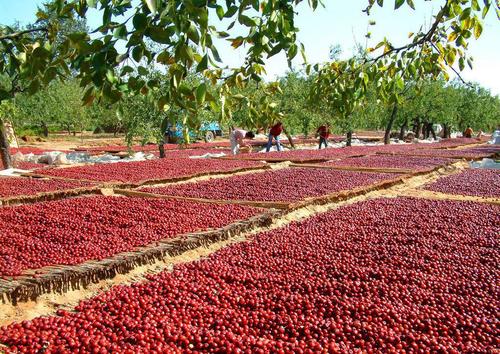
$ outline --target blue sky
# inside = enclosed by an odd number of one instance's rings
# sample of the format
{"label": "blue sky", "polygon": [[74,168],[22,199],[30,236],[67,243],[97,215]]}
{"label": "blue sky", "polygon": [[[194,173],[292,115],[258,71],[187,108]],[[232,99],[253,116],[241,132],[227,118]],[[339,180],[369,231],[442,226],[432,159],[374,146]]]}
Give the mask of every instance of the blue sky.
{"label": "blue sky", "polygon": [[[300,28],[299,40],[305,44],[308,61],[312,63],[328,61],[329,47],[333,44],[340,44],[345,56],[350,56],[357,41],[365,45],[365,35],[367,30],[369,18],[361,11],[367,4],[368,0],[348,1],[338,1],[328,0],[325,8],[319,8],[313,13],[305,1],[299,6],[296,26]],[[423,23],[427,28],[432,19],[431,15],[437,11],[441,1],[424,1],[414,1],[417,8],[415,11],[406,6],[394,11],[391,0],[382,8],[374,7],[370,19],[375,20],[377,25],[369,27],[372,34],[367,46],[372,46],[379,42],[385,36],[396,45],[406,43],[409,32],[416,32]],[[471,42],[469,52],[474,58],[474,69],[464,71],[462,76],[467,80],[478,82],[485,87],[490,89],[492,93],[500,95],[500,22],[497,18],[492,8],[485,21],[483,33],[479,40]],[[10,24],[17,20],[24,24],[34,20],[37,5],[41,4],[42,0],[0,0],[0,24]],[[227,45],[223,45],[220,51],[224,63],[231,67],[239,65],[243,62],[245,52],[243,48],[236,50]],[[284,55],[277,55],[266,62],[268,78],[272,79],[285,73],[288,68]],[[90,14],[88,22],[91,28],[99,23],[100,17],[95,11]],[[296,59],[293,65],[300,65],[300,60]]]}

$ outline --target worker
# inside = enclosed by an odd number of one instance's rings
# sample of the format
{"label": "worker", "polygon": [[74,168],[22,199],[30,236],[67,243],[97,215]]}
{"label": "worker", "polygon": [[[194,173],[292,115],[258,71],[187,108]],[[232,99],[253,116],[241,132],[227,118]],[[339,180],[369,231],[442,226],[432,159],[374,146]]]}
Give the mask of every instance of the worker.
{"label": "worker", "polygon": [[273,139],[273,137],[276,142],[276,146],[278,151],[282,151],[282,149],[279,138],[280,135],[283,131],[283,125],[280,121],[273,126],[271,128],[269,132],[268,141],[266,149],[266,152],[269,152],[271,148]]}
{"label": "worker", "polygon": [[235,155],[239,153],[240,149],[240,147],[246,146],[244,139],[252,139],[256,136],[253,132],[240,129],[234,129],[231,133],[230,135],[231,149],[232,154]]}
{"label": "worker", "polygon": [[472,128],[470,126],[464,131],[463,136],[466,138],[472,138],[473,132]]}
{"label": "worker", "polygon": [[329,124],[322,124],[317,130],[317,132],[316,132],[319,137],[319,148],[320,150],[323,144],[324,144],[326,149],[328,146],[328,138],[330,134]]}

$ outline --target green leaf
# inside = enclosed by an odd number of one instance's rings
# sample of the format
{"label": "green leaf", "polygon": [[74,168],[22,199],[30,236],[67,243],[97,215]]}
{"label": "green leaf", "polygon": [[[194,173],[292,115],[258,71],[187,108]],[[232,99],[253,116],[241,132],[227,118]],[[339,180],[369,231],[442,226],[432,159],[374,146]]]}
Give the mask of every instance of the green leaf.
{"label": "green leaf", "polygon": [[165,44],[169,44],[171,43],[170,36],[170,32],[163,28],[159,27],[150,27],[149,32],[149,37],[154,41],[158,43]]}
{"label": "green leaf", "polygon": [[413,0],[406,0],[407,4],[414,10],[415,10],[415,6]]}
{"label": "green leaf", "polygon": [[138,70],[139,75],[146,76],[150,73],[149,72],[145,67],[141,66],[140,67],[139,65]]}
{"label": "green leaf", "polygon": [[142,31],[146,29],[147,25],[147,17],[145,14],[141,13],[137,13],[133,18],[133,22],[134,28],[138,31]]}
{"label": "green leaf", "polygon": [[166,64],[164,65],[168,64],[168,63],[171,58],[171,54],[167,51],[163,51],[157,56],[156,61],[159,63]]}
{"label": "green leaf", "polygon": [[117,79],[113,71],[111,70],[107,70],[106,75],[107,80],[111,83],[113,83],[117,81]]}
{"label": "green leaf", "polygon": [[198,64],[196,70],[197,72],[201,72],[207,69],[208,67],[208,54],[205,54],[202,59]]}
{"label": "green leaf", "polygon": [[404,1],[405,0],[395,0],[395,9],[397,9],[403,5]]}
{"label": "green leaf", "polygon": [[150,11],[153,15],[155,15],[157,11],[157,0],[145,0],[146,3]]}
{"label": "green leaf", "polygon": [[486,16],[489,10],[490,6],[488,3],[487,5],[485,5],[482,11],[482,18],[484,19]]}
{"label": "green leaf", "polygon": [[205,100],[206,92],[207,88],[205,83],[201,83],[196,89],[195,94],[196,100],[198,104],[202,104]]}
{"label": "green leaf", "polygon": [[218,5],[217,5],[216,9],[216,13],[219,19],[222,20],[224,17],[224,10],[222,6]]}
{"label": "green leaf", "polygon": [[196,44],[198,44],[200,39],[199,33],[198,32],[195,26],[191,21],[188,29],[187,32],[187,34],[188,38]]}
{"label": "green leaf", "polygon": [[83,105],[85,106],[89,106],[93,101],[95,97],[93,94],[94,88],[92,87],[90,87],[85,93],[82,99]]}
{"label": "green leaf", "polygon": [[462,12],[459,18],[462,21],[470,17],[471,13],[471,8],[469,7],[467,8],[465,8]]}
{"label": "green leaf", "polygon": [[465,58],[461,57],[459,59],[459,67],[460,71],[463,71],[465,67],[465,64],[464,59]]}
{"label": "green leaf", "polygon": [[456,54],[455,53],[453,50],[449,50],[446,55],[446,58],[447,64],[451,66],[455,61]]}
{"label": "green leaf", "polygon": [[127,39],[127,35],[128,33],[125,25],[121,25],[115,29],[113,35],[116,38],[125,40]]}
{"label": "green leaf", "polygon": [[134,47],[132,51],[132,57],[136,62],[140,62],[142,58],[143,54],[143,49],[142,45],[137,45],[139,46]]}
{"label": "green leaf", "polygon": [[288,50],[288,58],[290,61],[297,55],[298,49],[297,45],[296,44],[292,44]]}
{"label": "green leaf", "polygon": [[127,74],[130,73],[134,72],[134,69],[130,66],[127,65],[122,68],[121,73],[122,76]]}
{"label": "green leaf", "polygon": [[478,21],[476,21],[474,28],[474,35],[477,40],[481,35],[483,30],[482,24]]}
{"label": "green leaf", "polygon": [[377,4],[381,7],[383,6],[383,0],[377,0]]}
{"label": "green leaf", "polygon": [[240,15],[238,18],[239,22],[244,25],[248,27],[253,27],[257,26],[257,22],[253,19],[249,17],[244,15]]}
{"label": "green leaf", "polygon": [[471,6],[474,11],[480,11],[480,7],[477,0],[472,0],[471,2]]}
{"label": "green leaf", "polygon": [[211,46],[211,48],[210,48],[212,52],[213,57],[217,62],[221,63],[222,61],[217,50],[215,46]]}
{"label": "green leaf", "polygon": [[399,76],[396,80],[396,86],[400,91],[404,90],[404,82],[402,78],[400,77]]}
{"label": "green leaf", "polygon": [[239,9],[238,6],[233,5],[229,7],[224,16],[226,18],[231,18],[238,10]]}
{"label": "green leaf", "polygon": [[57,75],[57,69],[53,67],[49,67],[46,71],[44,75],[43,80],[44,84],[46,85],[52,81]]}
{"label": "green leaf", "polygon": [[470,69],[472,70],[473,68],[473,66],[471,58],[469,58],[468,60],[467,58],[467,63]]}

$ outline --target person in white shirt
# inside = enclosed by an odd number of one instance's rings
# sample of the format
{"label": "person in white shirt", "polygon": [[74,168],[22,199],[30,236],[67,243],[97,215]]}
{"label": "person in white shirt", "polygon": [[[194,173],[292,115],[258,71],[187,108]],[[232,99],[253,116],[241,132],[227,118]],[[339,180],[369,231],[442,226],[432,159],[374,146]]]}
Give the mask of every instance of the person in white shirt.
{"label": "person in white shirt", "polygon": [[230,135],[231,149],[233,155],[234,155],[238,154],[241,146],[245,146],[244,138],[245,139],[252,139],[256,136],[253,132],[240,129],[234,129],[231,133]]}

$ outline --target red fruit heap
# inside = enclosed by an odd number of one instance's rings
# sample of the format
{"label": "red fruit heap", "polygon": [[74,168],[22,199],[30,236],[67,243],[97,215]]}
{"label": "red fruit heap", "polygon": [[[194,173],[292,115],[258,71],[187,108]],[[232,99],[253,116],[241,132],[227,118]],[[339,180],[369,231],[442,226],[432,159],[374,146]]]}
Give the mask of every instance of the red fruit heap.
{"label": "red fruit heap", "polygon": [[435,182],[425,187],[425,189],[444,193],[483,197],[500,197],[500,170],[490,169],[467,169],[462,172],[444,177],[440,178]]}
{"label": "red fruit heap", "polygon": [[409,169],[417,171],[421,171],[430,170],[438,166],[443,166],[454,162],[454,160],[445,158],[431,158],[407,156],[400,156],[396,155],[392,156],[386,155],[371,155],[369,156],[348,158],[336,161],[332,161],[325,163],[325,165],[343,167],[359,167],[382,168]]}
{"label": "red fruit heap", "polygon": [[21,146],[22,147],[14,148],[10,148],[10,153],[13,154],[20,152],[23,154],[30,154],[39,155],[47,153],[52,151],[67,152],[71,152],[67,150],[53,150],[55,149],[50,150],[38,148],[37,147]]}
{"label": "red fruit heap", "polygon": [[[30,162],[21,161],[19,162],[13,162],[14,168],[25,170],[35,170],[47,167],[49,165],[43,164],[34,163]],[[0,159],[0,170],[6,169],[5,168],[2,161]]]}
{"label": "red fruit heap", "polygon": [[78,179],[83,179],[99,181],[114,181],[135,183],[146,180],[163,179],[172,179],[192,176],[205,173],[225,172],[237,170],[245,168],[263,166],[260,162],[248,161],[240,161],[213,159],[158,159],[138,162],[124,162],[64,168],[58,168],[40,171],[43,175],[57,176]]}
{"label": "red fruit heap", "polygon": [[[456,158],[460,158],[477,159],[487,157],[492,154],[485,151],[480,151],[477,149],[455,149],[447,150],[449,149],[427,148],[420,148],[416,150],[402,150],[394,152],[395,154],[404,155],[421,155],[427,157],[437,157]],[[382,153],[387,153],[387,150]]]}
{"label": "red fruit heap", "polygon": [[[199,156],[207,154],[218,154],[223,153],[227,155],[231,155],[231,151],[227,149],[186,149],[182,150],[165,151],[165,158],[174,159],[184,158],[188,158],[192,156]],[[159,151],[152,152],[155,156],[159,156]]]}
{"label": "red fruit heap", "polygon": [[77,198],[19,206],[0,208],[0,275],[20,275],[25,269],[35,269],[50,265],[66,264],[64,265],[78,264],[91,259],[101,259],[164,239],[186,233],[222,227],[234,221],[246,219],[258,213],[260,209],[234,205],[212,205],[200,203],[155,199],[95,196],[93,197]]}
{"label": "red fruit heap", "polygon": [[25,195],[35,195],[42,192],[53,192],[91,186],[91,183],[76,181],[53,180],[33,178],[15,177],[0,177],[0,197],[11,197]]}
{"label": "red fruit heap", "polygon": [[434,148],[442,149],[443,148],[453,148],[472,144],[476,144],[480,142],[480,140],[473,138],[451,138],[447,139],[444,139],[436,143],[428,144],[422,144],[420,145],[425,146],[429,145],[429,147]]}
{"label": "red fruit heap", "polygon": [[234,157],[235,159],[242,158],[252,158],[271,159],[297,161],[297,162],[306,161],[335,159],[353,156],[359,156],[373,153],[378,150],[379,147],[369,146],[353,146],[355,147],[335,148],[331,148],[319,150],[293,150],[276,152],[243,154]]}
{"label": "red fruit heap", "polygon": [[45,317],[0,328],[0,341],[10,346],[13,351],[37,352],[46,344],[46,352],[172,352],[235,352],[239,349],[257,353],[278,352],[375,352],[442,353],[491,352],[500,345],[498,334],[498,276],[500,207],[481,204],[401,198],[373,200],[341,208],[275,231],[259,234],[252,241],[225,248],[203,261],[177,266],[174,271],[150,277],[150,281],[128,286],[119,286],[79,305],[75,312],[59,311],[57,317]]}
{"label": "red fruit heap", "polygon": [[298,201],[307,197],[315,197],[351,189],[357,187],[367,186],[382,181],[397,178],[395,174],[357,172],[310,168],[291,168],[234,176],[227,178],[219,178],[201,182],[181,184],[164,187],[145,188],[143,191],[159,194],[211,199],[232,200],[269,201],[282,201],[289,202]]}

